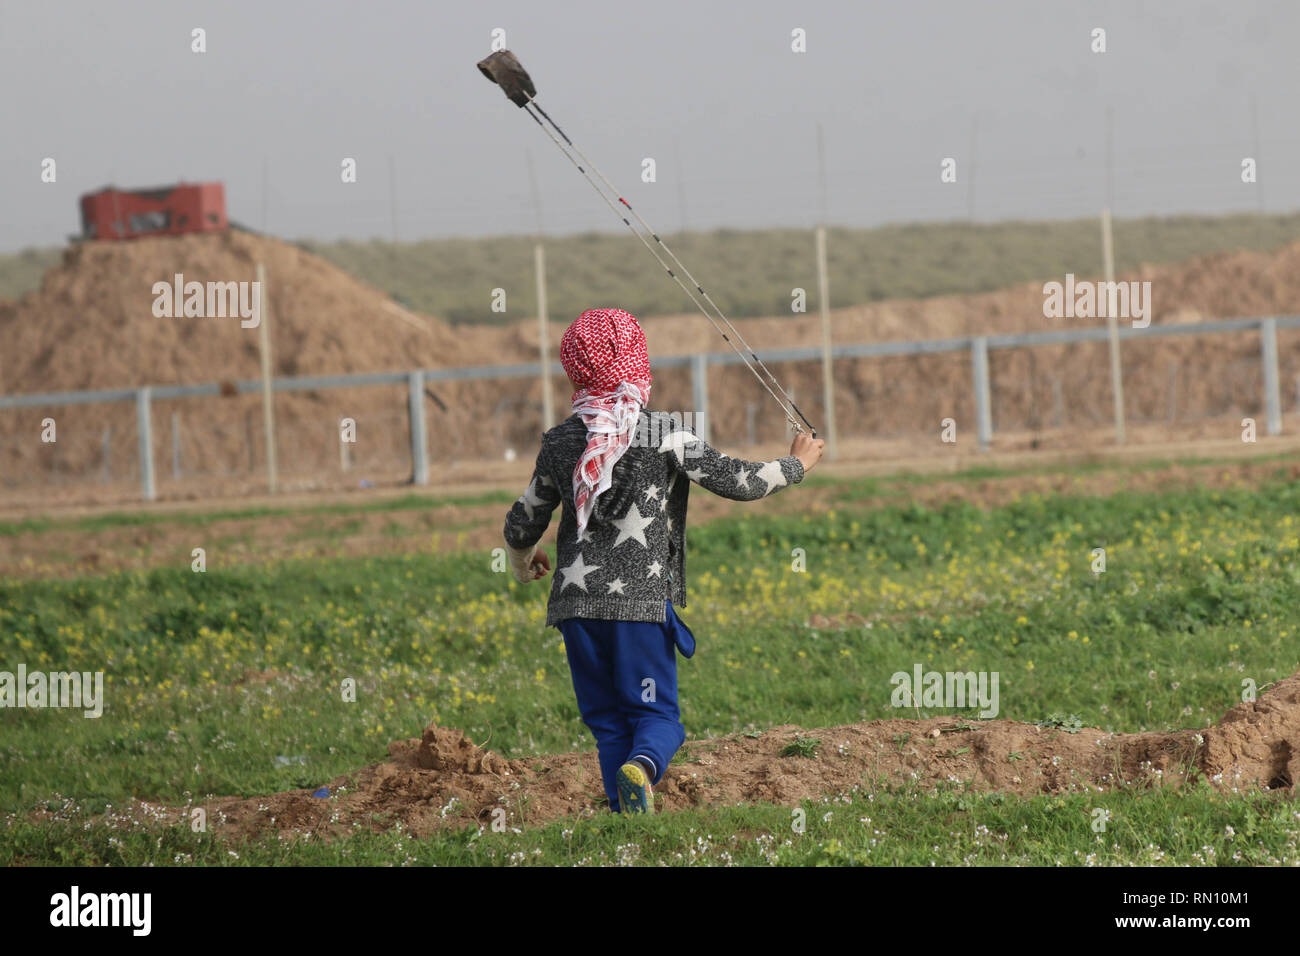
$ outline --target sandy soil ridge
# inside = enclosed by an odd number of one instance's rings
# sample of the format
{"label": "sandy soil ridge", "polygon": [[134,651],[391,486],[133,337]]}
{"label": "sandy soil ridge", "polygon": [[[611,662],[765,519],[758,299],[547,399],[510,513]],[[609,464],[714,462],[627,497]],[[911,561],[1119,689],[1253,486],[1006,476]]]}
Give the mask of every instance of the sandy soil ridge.
{"label": "sandy soil ridge", "polygon": [[[1134,787],[1181,786],[1198,776],[1223,789],[1293,789],[1300,775],[1300,672],[1267,688],[1255,701],[1236,704],[1212,728],[1113,735],[1091,727],[1074,732],[1002,720],[976,722],[951,716],[919,720],[891,719],[806,731],[790,725],[685,744],[685,761],[673,765],[656,791],[659,812],[759,801],[782,805],[869,788],[881,781],[915,781],[921,784],[968,783],[977,790],[1032,795]],[[390,743],[389,759],[328,782],[329,799],[301,790],[245,799],[227,798],[207,803],[209,825],[231,840],[271,832],[325,835],[348,833],[356,826],[382,831],[397,822],[416,836],[448,827],[490,825],[494,808],[504,808],[510,827],[534,826],[562,818],[604,812],[604,799],[594,750],[508,760],[478,746],[457,730],[431,724],[420,737]],[[799,737],[818,739],[814,757],[782,756],[780,752]],[[154,820],[181,819],[186,810],[142,806]]]}

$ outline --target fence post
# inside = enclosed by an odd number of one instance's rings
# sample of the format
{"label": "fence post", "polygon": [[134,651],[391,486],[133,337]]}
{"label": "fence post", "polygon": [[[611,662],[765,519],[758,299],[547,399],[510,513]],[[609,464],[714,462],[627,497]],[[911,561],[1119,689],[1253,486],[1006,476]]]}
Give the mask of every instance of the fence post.
{"label": "fence post", "polygon": [[155,500],[155,489],[153,465],[151,426],[151,388],[146,386],[137,390],[136,396],[137,412],[137,424],[142,492],[143,500],[150,501]]}
{"label": "fence post", "polygon": [[[1125,415],[1118,321],[1113,309],[1107,308],[1107,316],[1112,393],[1113,397],[1116,440],[1118,444],[1124,444],[1126,440]],[[1110,209],[1105,207],[1102,211],[1102,219],[1104,274],[1108,289],[1114,289],[1114,256],[1112,223]],[[1110,120],[1108,111],[1107,128],[1108,143],[1107,150],[1109,157],[1109,126]]]}
{"label": "fence post", "polygon": [[178,412],[173,412],[171,416],[172,471],[172,478],[177,480],[180,476],[180,425]]}
{"label": "fence post", "polygon": [[833,361],[829,307],[828,274],[826,246],[826,231],[824,226],[818,226],[816,232],[816,253],[819,283],[819,293],[822,335],[822,364],[824,432],[828,460],[834,461],[838,455],[837,433],[834,400]]}
{"label": "fence post", "polygon": [[424,377],[422,371],[418,370],[408,374],[410,445],[413,466],[412,475],[413,484],[425,486],[428,482],[428,466],[424,401]]}
{"label": "fence post", "polygon": [[1260,326],[1264,396],[1266,412],[1267,430],[1268,435],[1278,435],[1282,432],[1280,388],[1276,329],[1276,319],[1271,317],[1262,320]]}
{"label": "fence post", "polygon": [[712,442],[709,419],[708,379],[707,356],[701,352],[692,357],[692,372],[693,400],[695,407],[695,431],[698,437],[706,442]]}
{"label": "fence post", "polygon": [[978,447],[980,451],[988,451],[991,443],[992,431],[990,386],[988,360],[988,343],[986,337],[978,337],[971,340]]}
{"label": "fence post", "polygon": [[542,424],[542,431],[550,430],[555,424],[553,391],[549,355],[549,341],[545,259],[543,244],[539,241],[534,246],[534,259],[536,278],[538,319],[539,323],[539,359],[541,367],[541,380],[543,405]]}
{"label": "fence post", "polygon": [[259,299],[259,351],[261,375],[264,435],[269,493],[276,494],[278,487],[278,469],[272,388],[272,361],[269,328],[271,313],[268,307],[267,289],[264,265],[259,262],[257,266],[257,283]]}
{"label": "fence post", "polygon": [[1167,398],[1168,418],[1169,423],[1172,424],[1176,421],[1177,405],[1177,382],[1178,364],[1171,361],[1168,365],[1168,394]]}

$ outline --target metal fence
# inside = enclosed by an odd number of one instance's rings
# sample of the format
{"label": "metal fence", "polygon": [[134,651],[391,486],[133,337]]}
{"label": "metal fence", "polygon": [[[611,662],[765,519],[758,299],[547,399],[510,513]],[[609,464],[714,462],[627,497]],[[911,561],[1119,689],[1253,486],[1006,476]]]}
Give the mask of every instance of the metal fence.
{"label": "metal fence", "polygon": [[[169,385],[90,391],[0,396],[0,409],[45,409],[78,405],[134,405],[133,421],[126,415],[114,425],[82,429],[58,438],[65,448],[48,452],[46,464],[54,481],[137,481],[145,501],[156,498],[159,470],[175,479],[195,474],[256,473],[262,437],[260,419],[249,411],[241,423],[198,421],[175,410],[159,414],[157,404],[230,395],[257,396],[263,388],[259,380],[223,384]],[[428,484],[430,452],[426,405],[427,388],[438,383],[540,379],[540,363],[272,379],[271,388],[279,393],[404,386],[406,412],[377,413],[366,420],[368,434],[383,437],[364,452],[367,468],[407,469],[414,484]],[[989,449],[994,433],[994,385],[990,370],[991,353],[1028,355],[1032,370],[1033,350],[1049,346],[1107,344],[1108,330],[1102,327],[918,341],[901,341],[835,346],[835,361],[947,355],[956,361],[968,355],[970,377],[969,405],[980,450]],[[1274,436],[1282,431],[1282,395],[1277,330],[1300,328],[1300,316],[1235,319],[1120,329],[1121,342],[1142,342],[1173,337],[1259,333],[1259,359],[1224,361],[1217,367],[1215,384],[1229,382],[1238,401],[1243,390],[1254,391],[1264,416],[1263,431]],[[711,441],[710,369],[741,365],[742,360],[734,352],[655,357],[654,369],[687,371],[695,421],[701,437]],[[293,469],[295,442],[316,447],[338,433],[337,423],[316,421],[285,430],[278,454]],[[1031,427],[1060,425],[1068,411],[1059,373],[1054,375],[1041,388],[1048,397],[1032,404]],[[248,463],[204,459],[203,449],[242,430]],[[758,351],[765,364],[821,362],[820,347]],[[1171,365],[1166,407],[1172,419],[1178,406],[1177,367]],[[339,469],[356,468],[355,451],[339,443]],[[1015,376],[1009,388],[1036,387],[1032,373]],[[60,470],[60,455],[95,465]],[[498,417],[511,412],[511,400],[502,398],[497,407]],[[303,469],[320,469],[320,461],[303,455]],[[750,441],[754,436],[752,403],[746,414]],[[564,376],[559,362],[550,363],[550,374]],[[8,444],[19,440],[0,438],[0,461]],[[326,430],[314,440],[307,430],[314,427]]]}

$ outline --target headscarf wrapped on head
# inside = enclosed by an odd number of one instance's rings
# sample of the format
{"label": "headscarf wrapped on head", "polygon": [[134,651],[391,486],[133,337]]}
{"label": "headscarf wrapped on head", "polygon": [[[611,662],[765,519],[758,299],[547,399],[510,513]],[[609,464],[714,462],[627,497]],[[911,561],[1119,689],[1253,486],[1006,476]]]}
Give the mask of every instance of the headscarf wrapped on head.
{"label": "headscarf wrapped on head", "polygon": [[631,445],[640,412],[648,400],[652,379],[645,336],[635,317],[619,309],[598,309],[585,311],[564,333],[560,350],[562,366],[577,389],[572,396],[574,414],[580,415],[587,428],[587,443],[573,474],[578,537],[584,533],[598,497],[611,486],[613,468]]}

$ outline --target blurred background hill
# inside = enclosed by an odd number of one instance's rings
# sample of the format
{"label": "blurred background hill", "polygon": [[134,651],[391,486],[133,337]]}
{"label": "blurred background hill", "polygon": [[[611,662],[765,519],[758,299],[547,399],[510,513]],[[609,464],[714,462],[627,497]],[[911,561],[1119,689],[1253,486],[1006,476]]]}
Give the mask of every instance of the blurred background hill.
{"label": "blurred background hill", "polygon": [[[828,239],[832,306],[843,307],[887,300],[991,291],[1022,282],[1102,273],[1101,252],[1097,219],[1046,222],[928,223],[863,229],[831,228]],[[507,323],[534,316],[532,237],[509,236],[417,241],[302,241],[298,244],[411,309],[453,323]],[[722,230],[674,235],[672,247],[732,318],[789,314],[792,287],[810,290],[809,309],[815,309],[816,274],[811,231],[798,229]],[[681,290],[648,260],[637,239],[626,233],[587,233],[546,238],[550,312],[558,321],[597,304],[616,304],[642,317],[677,314],[690,307]],[[1153,217],[1115,221],[1117,268],[1121,273],[1143,264],[1162,264],[1229,250],[1269,251],[1300,237],[1300,213],[1255,215]],[[14,299],[39,287],[43,274],[60,261],[61,249],[29,249],[0,257],[0,299]],[[505,313],[491,312],[491,290],[507,289]]]}

